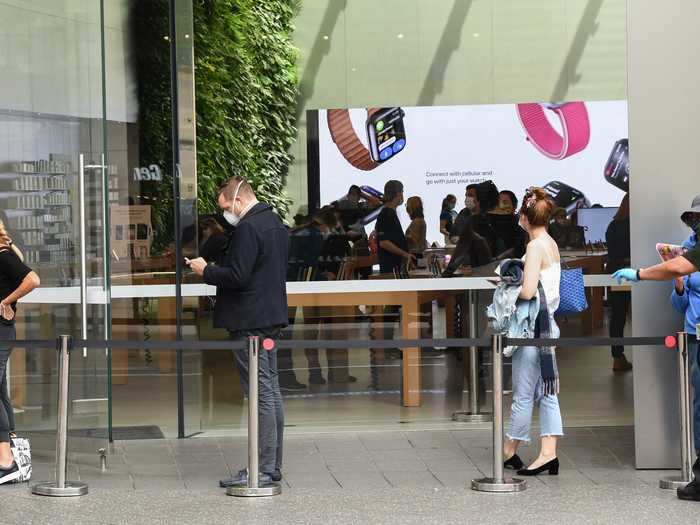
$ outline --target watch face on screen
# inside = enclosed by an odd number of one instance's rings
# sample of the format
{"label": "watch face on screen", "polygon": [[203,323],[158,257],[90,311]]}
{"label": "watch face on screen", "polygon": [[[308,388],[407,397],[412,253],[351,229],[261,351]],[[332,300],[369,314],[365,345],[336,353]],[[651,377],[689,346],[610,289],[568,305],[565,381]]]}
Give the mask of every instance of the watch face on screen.
{"label": "watch face on screen", "polygon": [[625,192],[629,192],[629,150],[628,139],[624,138],[617,141],[614,145],[611,153],[604,168],[604,177],[611,184]]}
{"label": "watch face on screen", "polygon": [[400,107],[382,108],[367,119],[367,124],[368,140],[372,159],[376,162],[384,162],[395,156],[405,148],[406,142],[406,137],[404,125],[404,111]]}
{"label": "watch face on screen", "polygon": [[576,209],[590,207],[590,202],[581,191],[574,188],[560,181],[552,181],[545,185],[543,189],[548,193],[554,202],[556,207],[566,209],[567,215],[571,215]]}

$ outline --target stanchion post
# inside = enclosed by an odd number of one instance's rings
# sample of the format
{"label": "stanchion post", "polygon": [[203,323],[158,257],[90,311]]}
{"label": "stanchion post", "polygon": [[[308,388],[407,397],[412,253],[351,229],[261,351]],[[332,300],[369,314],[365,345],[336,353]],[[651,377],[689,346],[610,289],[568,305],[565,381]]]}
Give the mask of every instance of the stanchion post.
{"label": "stanchion post", "polygon": [[258,400],[259,384],[259,362],[260,340],[258,336],[253,336],[248,338],[248,347],[249,357],[248,362],[249,382],[248,393],[248,483],[244,486],[232,486],[227,489],[227,495],[242,497],[260,497],[277,495],[281,493],[281,487],[279,483],[272,482],[260,486],[259,477],[259,405]]}
{"label": "stanchion post", "polygon": [[[480,422],[487,422],[491,420],[491,416],[487,414],[480,414],[479,391],[479,377],[478,346],[469,346],[469,374],[468,379],[469,401],[469,410],[457,411],[452,414],[452,421],[477,423]],[[467,290],[468,311],[469,333],[469,338],[477,338],[478,325],[476,301],[476,290]]]}
{"label": "stanchion post", "polygon": [[692,461],[693,453],[691,407],[690,396],[690,369],[691,365],[689,361],[689,333],[680,331],[677,335],[677,344],[679,383],[679,396],[681,455],[681,472],[679,476],[670,476],[662,478],[659,483],[661,489],[675,489],[685,487],[692,479]]}
{"label": "stanchion post", "polygon": [[66,481],[67,447],[68,415],[69,382],[70,370],[70,352],[73,346],[71,336],[63,335],[57,339],[57,348],[59,353],[58,362],[58,403],[56,449],[56,482],[41,482],[32,487],[32,494],[45,496],[64,497],[81,496],[88,493],[88,487],[85,483]]}
{"label": "stanchion post", "polygon": [[524,491],[527,486],[526,481],[515,478],[508,478],[504,476],[503,453],[503,340],[499,333],[492,336],[493,357],[492,355],[493,422],[493,477],[472,480],[471,488],[477,491],[506,493]]}

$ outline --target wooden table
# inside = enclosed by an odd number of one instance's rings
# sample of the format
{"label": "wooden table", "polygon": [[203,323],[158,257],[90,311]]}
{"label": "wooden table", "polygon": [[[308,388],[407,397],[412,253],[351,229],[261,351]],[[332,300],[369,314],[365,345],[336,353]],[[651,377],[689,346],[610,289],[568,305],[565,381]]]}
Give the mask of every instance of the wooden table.
{"label": "wooden table", "polygon": [[[447,308],[447,334],[450,338],[453,334],[453,325],[450,321],[457,296],[464,294],[463,290],[443,291],[432,291],[353,292],[314,294],[303,293],[299,294],[288,293],[288,303],[290,307],[327,307],[370,306],[400,306],[400,317],[401,339],[420,339],[420,321],[422,306],[430,303],[434,300],[444,300]],[[402,363],[402,405],[408,407],[416,407],[421,405],[421,349],[416,347],[402,349],[403,358]]]}

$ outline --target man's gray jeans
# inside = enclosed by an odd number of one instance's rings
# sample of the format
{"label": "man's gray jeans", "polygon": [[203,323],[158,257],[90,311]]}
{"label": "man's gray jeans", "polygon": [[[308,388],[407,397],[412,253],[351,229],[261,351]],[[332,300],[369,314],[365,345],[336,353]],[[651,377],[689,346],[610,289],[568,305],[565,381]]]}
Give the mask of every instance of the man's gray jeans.
{"label": "man's gray jeans", "polygon": [[[283,450],[284,413],[280,388],[277,361],[277,350],[267,351],[261,349],[259,356],[259,462],[261,472],[271,474],[277,469],[281,470],[282,464]],[[244,392],[247,396],[249,390],[248,373],[248,348],[234,350],[235,361],[239,371]],[[279,339],[280,330],[275,328],[230,332],[231,340],[242,340],[247,341],[249,336],[258,336],[262,339],[269,337],[275,340]]]}

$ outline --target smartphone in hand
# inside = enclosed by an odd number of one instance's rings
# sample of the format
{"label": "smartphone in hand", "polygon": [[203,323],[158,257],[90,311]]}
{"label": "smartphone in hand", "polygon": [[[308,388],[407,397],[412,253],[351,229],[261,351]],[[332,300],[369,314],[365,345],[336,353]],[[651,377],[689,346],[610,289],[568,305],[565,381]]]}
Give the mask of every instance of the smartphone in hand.
{"label": "smartphone in hand", "polygon": [[663,262],[664,261],[668,261],[684,254],[687,250],[683,246],[661,243],[656,243],[656,249]]}

